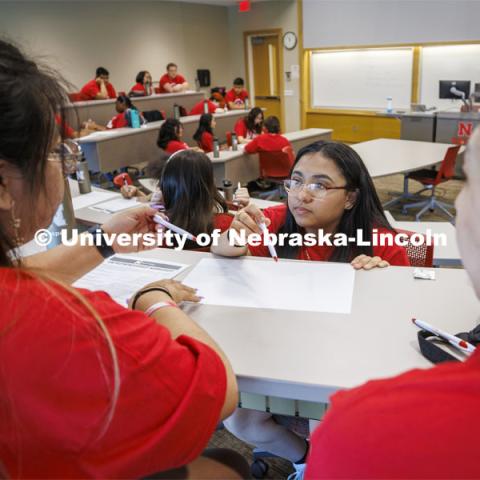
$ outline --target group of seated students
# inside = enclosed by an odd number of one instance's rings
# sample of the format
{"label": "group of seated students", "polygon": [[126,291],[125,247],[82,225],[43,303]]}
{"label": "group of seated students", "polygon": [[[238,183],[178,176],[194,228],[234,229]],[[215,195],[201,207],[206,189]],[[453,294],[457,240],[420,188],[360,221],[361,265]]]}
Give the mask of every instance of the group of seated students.
{"label": "group of seated students", "polygon": [[[183,301],[199,302],[197,291],[174,280],[161,280],[145,286],[134,294],[127,309],[114,302],[106,293],[74,288],[70,285],[113,253],[138,251],[139,247],[114,244],[109,248],[79,243],[72,247],[61,246],[21,259],[17,247],[33,239],[36,230],[47,227],[63,197],[65,159],[56,151],[63,133],[54,120],[67,96],[59,76],[41,68],[10,43],[0,40],[0,315],[0,359],[3,366],[0,377],[0,478],[249,478],[243,460],[230,452],[204,450],[220,420],[236,436],[291,461],[299,478],[479,478],[476,435],[480,392],[480,352],[475,352],[467,361],[448,363],[432,369],[410,371],[395,378],[379,380],[334,395],[327,416],[308,441],[294,433],[290,423],[267,413],[238,409],[238,386],[229,359],[208,333],[179,307]],[[269,255],[265,247],[231,246],[227,240],[230,230],[261,233],[258,224],[263,221],[271,232],[306,234],[320,229],[354,236],[358,228],[369,241],[373,230],[394,231],[384,214],[370,175],[360,157],[349,145],[322,140],[299,150],[286,186],[288,204],[260,210],[243,197],[242,208],[232,216],[215,187],[211,162],[204,153],[187,149],[174,152],[166,160],[149,165],[151,175],[158,180],[157,200],[163,203],[163,213],[147,204],[114,215],[100,227],[106,233],[142,234],[159,231],[153,215],[163,215],[182,228],[197,234],[218,227],[223,231],[220,243],[209,250],[222,256]],[[464,169],[468,180],[457,200],[457,232],[464,265],[480,298],[480,231],[477,218],[480,205],[480,131],[476,131],[469,142]],[[409,265],[404,247],[333,246],[280,247],[277,251],[281,258],[351,263],[356,270]]]}
{"label": "group of seated students", "polygon": [[[82,87],[80,93],[83,100],[98,100],[113,99],[117,97],[116,91],[109,78],[109,71],[103,67],[97,67],[94,78]],[[177,72],[178,68],[175,63],[169,63],[166,68],[166,73],[160,78],[159,85],[159,93],[179,93],[187,90],[189,85],[185,78]],[[147,71],[140,71],[135,78],[136,83],[130,90],[129,96],[146,96],[154,94],[152,78],[151,74]]]}

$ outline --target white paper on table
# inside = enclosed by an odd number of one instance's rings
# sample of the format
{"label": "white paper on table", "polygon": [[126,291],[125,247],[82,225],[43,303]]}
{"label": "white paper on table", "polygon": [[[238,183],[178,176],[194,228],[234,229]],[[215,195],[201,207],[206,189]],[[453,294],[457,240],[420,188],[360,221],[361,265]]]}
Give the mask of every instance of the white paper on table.
{"label": "white paper on table", "polygon": [[120,196],[117,192],[108,192],[92,191],[85,194],[80,194],[72,198],[72,202],[74,210],[78,210],[113,198]]}
{"label": "white paper on table", "polygon": [[89,207],[91,209],[108,213],[114,213],[135,207],[140,205],[135,198],[127,199],[123,198],[118,198],[105,202],[96,204]]}
{"label": "white paper on table", "polygon": [[108,259],[74,283],[73,287],[82,288],[94,291],[105,291],[119,304],[126,306],[130,297],[141,288],[152,282],[164,279],[171,279],[175,277],[188,267],[188,265],[143,257],[126,255],[114,255]]}
{"label": "white paper on table", "polygon": [[344,313],[350,313],[354,286],[355,271],[350,264],[316,262],[264,261],[251,260],[245,258],[240,260],[216,259],[202,259],[183,281],[187,285],[198,289],[198,294],[204,298],[202,303],[214,305],[285,310]]}

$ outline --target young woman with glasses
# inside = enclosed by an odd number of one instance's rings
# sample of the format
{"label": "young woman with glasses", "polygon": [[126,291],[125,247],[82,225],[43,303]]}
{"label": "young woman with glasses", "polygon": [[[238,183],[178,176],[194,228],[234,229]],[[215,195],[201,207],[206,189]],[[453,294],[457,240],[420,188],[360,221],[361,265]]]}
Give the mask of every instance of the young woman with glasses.
{"label": "young woman with glasses", "polygon": [[[324,234],[344,233],[348,238],[355,237],[360,230],[364,241],[371,240],[374,228],[380,233],[394,232],[386,219],[371,178],[363,162],[356,152],[347,145],[330,141],[320,141],[305,147],[299,151],[289,179],[284,182],[288,195],[287,204],[266,209],[262,212],[252,204],[237,212],[230,228],[247,236],[254,233],[261,234],[260,223],[264,222],[270,233],[287,234],[317,234],[320,229]],[[296,478],[302,478],[309,444],[286,425],[284,420],[267,413],[238,408],[235,413],[224,422],[225,426],[239,438],[262,449],[289,460],[294,464]],[[290,246],[276,246],[277,255],[281,258],[323,261],[350,262],[354,268],[367,270],[390,265],[403,266],[410,265],[405,250],[402,246],[363,246],[352,243],[342,246]],[[239,256],[244,255],[269,256],[268,248],[264,246],[231,246],[229,239],[231,232],[227,231],[221,236],[218,246],[211,246],[212,253],[228,256]]]}

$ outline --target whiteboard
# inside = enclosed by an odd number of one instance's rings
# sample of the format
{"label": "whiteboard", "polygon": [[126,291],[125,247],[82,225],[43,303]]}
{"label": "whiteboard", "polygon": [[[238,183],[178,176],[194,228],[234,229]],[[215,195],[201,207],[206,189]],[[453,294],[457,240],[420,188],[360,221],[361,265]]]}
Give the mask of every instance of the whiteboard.
{"label": "whiteboard", "polygon": [[439,80],[471,80],[471,92],[473,92],[475,83],[480,83],[480,44],[477,45],[459,45],[441,46],[423,47],[421,54],[421,66],[420,99],[422,103],[428,106],[435,106],[439,108],[444,108],[457,107],[458,110],[462,104],[461,100],[439,99]]}
{"label": "whiteboard", "polygon": [[393,97],[393,109],[405,109],[410,107],[411,99],[413,60],[413,48],[393,48],[389,49],[369,49],[313,52],[311,56],[311,91],[312,107],[321,108],[348,108],[385,110],[387,105],[386,97]]}

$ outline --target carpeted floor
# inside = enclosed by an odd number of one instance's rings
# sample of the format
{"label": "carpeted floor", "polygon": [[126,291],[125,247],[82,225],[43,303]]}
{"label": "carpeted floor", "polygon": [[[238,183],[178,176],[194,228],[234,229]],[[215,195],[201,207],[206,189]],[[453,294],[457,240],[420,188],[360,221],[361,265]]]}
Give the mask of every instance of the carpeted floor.
{"label": "carpeted floor", "polygon": [[[252,447],[239,440],[228,432],[226,429],[216,431],[210,442],[210,447],[229,448],[238,452],[244,456],[250,465],[252,461]],[[403,175],[399,174],[374,180],[374,183],[381,202],[384,203],[393,197],[388,192],[401,192],[403,189]],[[268,474],[263,478],[270,479],[286,479],[289,474],[293,471],[291,464],[287,461],[277,458],[267,458],[266,461],[269,466]],[[462,180],[452,180],[443,184],[436,192],[439,199],[445,202],[453,204],[464,183]],[[389,210],[396,220],[402,220],[406,221],[415,220],[415,210],[407,215],[403,215],[401,211],[401,206],[397,205],[396,207]],[[447,219],[436,212],[431,213],[427,211],[422,218],[423,221],[446,221]],[[417,182],[409,181],[409,191],[415,192],[421,189],[421,185]]]}

